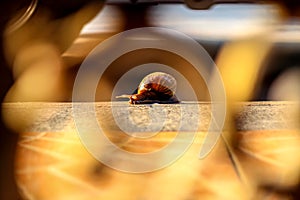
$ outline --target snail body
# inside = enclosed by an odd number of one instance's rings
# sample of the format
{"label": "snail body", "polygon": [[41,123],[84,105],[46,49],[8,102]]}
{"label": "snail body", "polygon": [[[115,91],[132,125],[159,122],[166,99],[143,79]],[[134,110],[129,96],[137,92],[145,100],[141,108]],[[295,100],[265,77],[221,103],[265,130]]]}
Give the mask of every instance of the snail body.
{"label": "snail body", "polygon": [[123,95],[120,97],[125,97],[129,98],[129,103],[134,104],[160,103],[180,103],[175,95],[175,91],[177,86],[176,80],[174,77],[169,74],[162,72],[155,72],[150,74],[149,74],[143,78],[137,89],[135,94],[129,95]]}

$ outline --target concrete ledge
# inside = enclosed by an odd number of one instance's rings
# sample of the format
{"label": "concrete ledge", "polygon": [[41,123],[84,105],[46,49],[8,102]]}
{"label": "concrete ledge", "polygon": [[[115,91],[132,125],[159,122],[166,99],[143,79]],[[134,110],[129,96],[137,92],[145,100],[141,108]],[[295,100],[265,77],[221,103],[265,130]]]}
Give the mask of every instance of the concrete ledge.
{"label": "concrete ledge", "polygon": [[[180,130],[187,131],[192,130],[196,125],[199,131],[206,131],[211,121],[211,104],[206,102],[185,102],[181,104],[163,104],[141,105],[130,105],[126,102],[96,102],[95,107],[97,118],[103,129],[111,130],[120,130],[119,126],[129,132],[148,132],[160,130],[163,131],[177,131],[181,126]],[[49,103],[28,102],[24,103],[2,103],[2,112],[5,120],[9,127],[19,132],[49,132],[74,131],[75,127],[72,110],[72,103]],[[299,104],[294,102],[245,102],[234,105],[237,114],[236,117],[236,125],[238,130],[266,130],[289,129],[299,129]],[[82,118],[88,121],[91,113],[83,106],[80,114]],[[76,103],[77,106],[84,105],[92,105],[92,103]]]}

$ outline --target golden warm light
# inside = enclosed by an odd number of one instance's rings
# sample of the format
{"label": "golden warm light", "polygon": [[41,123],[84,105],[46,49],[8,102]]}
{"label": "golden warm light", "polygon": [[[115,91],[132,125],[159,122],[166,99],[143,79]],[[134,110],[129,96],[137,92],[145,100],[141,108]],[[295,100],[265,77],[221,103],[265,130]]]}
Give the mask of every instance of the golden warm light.
{"label": "golden warm light", "polygon": [[49,200],[128,199],[155,199],[170,200],[199,199],[203,200],[226,199],[234,200],[245,199],[300,199],[300,92],[299,87],[300,57],[300,4],[297,0],[285,1],[278,0],[263,2],[254,0],[250,3],[230,4],[224,2],[203,10],[195,9],[203,1],[137,1],[109,0],[105,2],[92,0],[54,2],[46,0],[23,0],[18,3],[14,1],[0,4],[1,15],[0,88],[1,99],[0,136],[2,153],[0,171],[0,199]]}

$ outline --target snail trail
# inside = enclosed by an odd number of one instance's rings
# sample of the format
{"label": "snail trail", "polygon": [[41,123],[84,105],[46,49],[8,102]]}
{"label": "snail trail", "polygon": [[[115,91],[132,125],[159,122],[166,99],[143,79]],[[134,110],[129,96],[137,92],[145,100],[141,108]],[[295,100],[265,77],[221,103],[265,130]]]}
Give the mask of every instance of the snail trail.
{"label": "snail trail", "polygon": [[132,95],[126,95],[128,94],[118,96],[115,98],[128,98],[130,104],[149,104],[158,103],[162,104],[179,103],[179,101],[176,96],[175,93],[177,85],[176,79],[172,76],[169,74],[162,72],[155,72],[150,74],[149,74],[143,78],[143,79],[136,90],[134,91]]}

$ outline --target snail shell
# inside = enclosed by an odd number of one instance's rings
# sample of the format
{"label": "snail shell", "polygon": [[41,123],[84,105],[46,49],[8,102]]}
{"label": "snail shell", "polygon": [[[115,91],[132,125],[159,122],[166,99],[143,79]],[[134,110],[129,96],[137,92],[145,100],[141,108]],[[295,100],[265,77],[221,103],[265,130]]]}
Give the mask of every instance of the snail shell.
{"label": "snail shell", "polygon": [[175,95],[176,88],[177,86],[176,79],[172,76],[169,74],[162,72],[154,72],[144,77],[140,84],[139,85],[137,90],[137,94],[134,94],[129,97],[129,102],[132,104],[153,103],[177,103],[179,102]]}

